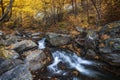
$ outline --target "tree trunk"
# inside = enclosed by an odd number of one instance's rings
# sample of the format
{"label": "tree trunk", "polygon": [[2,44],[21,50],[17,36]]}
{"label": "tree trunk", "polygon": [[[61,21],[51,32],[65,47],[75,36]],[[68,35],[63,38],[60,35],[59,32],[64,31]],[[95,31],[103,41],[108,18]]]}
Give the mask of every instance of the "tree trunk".
{"label": "tree trunk", "polygon": [[[9,11],[10,13],[12,9],[11,10],[12,6],[14,0],[10,0],[10,1],[9,5],[4,13],[0,19],[0,22],[6,20],[4,19],[8,16],[6,15],[9,15]],[[3,0],[0,1],[2,2]],[[12,14],[11,13],[11,15],[12,15]]]}

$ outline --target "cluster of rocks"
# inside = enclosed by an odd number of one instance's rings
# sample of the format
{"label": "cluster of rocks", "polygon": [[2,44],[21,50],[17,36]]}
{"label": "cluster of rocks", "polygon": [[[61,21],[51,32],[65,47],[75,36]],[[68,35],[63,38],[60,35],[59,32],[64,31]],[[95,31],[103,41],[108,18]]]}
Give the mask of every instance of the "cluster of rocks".
{"label": "cluster of rocks", "polygon": [[[41,39],[40,35],[41,33],[37,32],[39,33],[19,32],[14,33],[16,34],[5,35],[1,30],[0,32],[0,45],[4,45],[8,47],[5,47],[5,53],[9,59],[6,59],[0,58],[0,80],[32,80],[32,76],[31,71],[33,71],[37,70],[41,68],[45,65],[44,62],[46,59],[47,58],[43,50],[38,49],[38,45],[35,42]],[[81,33],[74,38],[67,34],[50,33],[46,33],[44,37],[46,38],[46,42],[51,46],[57,47],[66,45],[71,44],[72,44],[78,48],[84,49],[83,50],[83,52],[87,53],[85,56],[85,58],[94,60],[98,60],[103,61],[112,66],[116,68],[117,69],[113,69],[107,66],[104,66],[108,68],[106,69],[108,70],[118,74],[116,75],[120,75],[119,72],[118,67],[120,67],[120,25],[116,25],[109,28],[109,26],[105,25],[101,30],[97,32],[91,30],[85,31],[85,29],[79,28],[77,26],[77,30]],[[107,35],[107,38],[103,39],[101,37],[105,35]],[[105,68],[104,70],[106,70]]]}
{"label": "cluster of rocks", "polygon": [[[7,55],[4,57],[8,57],[6,58],[1,57],[0,60],[0,80],[33,80],[33,75],[30,73],[33,71],[35,71],[41,68],[45,65],[46,56],[43,50],[38,49],[38,45],[33,41],[29,39],[30,40],[24,39],[22,38],[24,37],[17,36],[15,35],[7,39],[5,39],[2,37],[3,35],[2,33],[1,38],[1,40],[0,39],[1,44],[2,45],[6,46],[5,47],[4,51],[4,55]],[[37,32],[36,34],[32,35],[34,36],[38,35]],[[4,41],[6,42],[1,42],[2,41]],[[12,41],[9,43],[7,42]]]}
{"label": "cluster of rocks", "polygon": [[87,54],[85,56],[86,59],[90,59],[95,60],[102,61],[110,65],[105,67],[104,65],[105,69],[106,68],[105,70],[113,73],[119,76],[120,76],[120,72],[119,74],[120,70],[119,68],[120,66],[120,21],[116,21],[118,22],[114,22],[106,25],[101,28],[101,30],[97,31],[93,31],[89,33],[89,31],[85,31],[87,32],[86,35],[80,27],[80,29],[76,29],[79,31],[83,33],[84,33],[84,37],[83,34],[78,35],[76,39],[75,38],[75,42],[79,45],[79,47],[84,49],[84,53],[86,51]]}

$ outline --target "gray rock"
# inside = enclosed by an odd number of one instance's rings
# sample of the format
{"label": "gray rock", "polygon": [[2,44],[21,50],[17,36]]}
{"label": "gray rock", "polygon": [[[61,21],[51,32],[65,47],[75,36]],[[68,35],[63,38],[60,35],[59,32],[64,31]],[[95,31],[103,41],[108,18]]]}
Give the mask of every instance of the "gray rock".
{"label": "gray rock", "polygon": [[99,49],[101,53],[113,53],[113,51],[120,51],[120,38],[110,38],[106,40],[105,41],[105,47]]}
{"label": "gray rock", "polygon": [[0,45],[5,45],[6,44],[5,40],[1,39],[0,40]]}
{"label": "gray rock", "polygon": [[10,35],[10,37],[6,40],[6,44],[7,46],[15,43],[19,41],[20,37],[12,35]]}
{"label": "gray rock", "polygon": [[111,54],[102,54],[103,60],[110,64],[114,66],[120,66],[120,54],[118,53],[115,53]]}
{"label": "gray rock", "polygon": [[70,35],[63,34],[51,33],[47,33],[46,36],[46,40],[53,46],[61,46],[67,44],[71,41],[71,39]]}
{"label": "gray rock", "polygon": [[120,50],[120,38],[115,38],[111,39],[111,42],[114,44],[111,44],[113,50]]}
{"label": "gray rock", "polygon": [[87,54],[85,56],[86,59],[90,59],[94,60],[98,58],[97,54],[92,50],[90,48],[87,52]]}
{"label": "gray rock", "polygon": [[0,36],[4,35],[3,34],[2,30],[1,32],[0,30]]}
{"label": "gray rock", "polygon": [[119,38],[120,36],[120,21],[116,21],[111,23],[104,25],[106,26],[103,26],[99,32],[100,35],[106,34],[106,33],[110,35],[110,37],[117,38],[115,37]]}
{"label": "gray rock", "polygon": [[19,65],[12,69],[8,71],[0,76],[0,80],[33,80],[32,77],[31,73],[30,72],[27,64],[22,64],[20,65]]}
{"label": "gray rock", "polygon": [[84,29],[80,27],[76,27],[76,30],[79,32],[81,32],[86,31]]}
{"label": "gray rock", "polygon": [[4,45],[8,46],[17,42],[20,41],[21,38],[18,36],[16,36],[12,34],[10,35],[3,35],[1,38],[0,43],[2,43]]}
{"label": "gray rock", "polygon": [[4,73],[5,72],[9,71],[10,70],[19,64],[24,63],[20,60],[16,59],[17,60],[13,59],[9,60],[2,59],[0,62],[0,75]]}
{"label": "gray rock", "polygon": [[25,60],[24,58],[25,62],[28,62],[29,64],[30,71],[31,69],[32,71],[42,68],[44,65],[44,63],[43,63],[46,57],[45,53],[41,50],[33,50],[35,51],[30,51],[24,52],[22,56],[24,56]]}
{"label": "gray rock", "polygon": [[101,58],[108,63],[114,66],[120,66],[120,53],[119,55],[120,47],[120,38],[110,38],[106,40],[105,41],[105,47],[99,49],[101,53],[102,58],[101,56]]}
{"label": "gray rock", "polygon": [[101,54],[106,53],[111,53],[113,51],[109,48],[105,48],[107,47],[103,48],[99,48],[100,53],[103,53]]}
{"label": "gray rock", "polygon": [[41,32],[39,32],[31,34],[33,36],[40,36]]}
{"label": "gray rock", "polygon": [[30,40],[24,40],[20,42],[18,42],[9,46],[9,49],[13,49],[17,51],[19,53],[20,52],[24,52],[22,51],[26,50],[36,47],[38,45],[36,43]]}

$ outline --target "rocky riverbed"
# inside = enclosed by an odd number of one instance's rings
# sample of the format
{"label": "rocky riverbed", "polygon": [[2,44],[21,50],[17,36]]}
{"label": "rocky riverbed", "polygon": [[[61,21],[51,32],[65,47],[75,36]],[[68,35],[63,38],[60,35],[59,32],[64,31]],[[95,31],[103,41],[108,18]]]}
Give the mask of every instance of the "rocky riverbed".
{"label": "rocky riverbed", "polygon": [[[113,23],[117,25],[112,25],[113,24],[112,23],[105,25],[102,29],[98,31],[83,29],[79,27],[76,28],[79,34],[80,35],[75,35],[74,37],[70,34],[56,33],[50,32],[46,33],[38,32],[34,33],[30,32],[22,32],[16,31],[15,33],[11,34],[6,34],[0,30],[0,80],[119,80],[120,78],[120,30],[120,26],[119,22],[120,21]],[[110,26],[111,24],[112,28],[108,26]]]}

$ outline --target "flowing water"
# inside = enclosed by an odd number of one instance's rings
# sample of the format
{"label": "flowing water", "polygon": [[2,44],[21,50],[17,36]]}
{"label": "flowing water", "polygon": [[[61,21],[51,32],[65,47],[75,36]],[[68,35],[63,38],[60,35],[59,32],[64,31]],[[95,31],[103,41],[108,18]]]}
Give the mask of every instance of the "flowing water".
{"label": "flowing water", "polygon": [[[95,64],[99,64],[93,61],[87,60],[84,59],[79,56],[78,56],[74,53],[70,51],[66,50],[58,49],[53,49],[52,48],[51,53],[53,59],[51,63],[46,67],[44,71],[39,74],[41,74],[49,80],[51,80],[52,77],[57,77],[57,80],[118,80],[118,79],[111,75],[107,74],[104,72],[102,72],[97,69],[100,66]],[[45,38],[41,39],[38,43],[39,45],[39,49],[44,49],[45,47],[45,41],[46,39]],[[74,75],[74,72],[77,72],[77,75]]]}
{"label": "flowing water", "polygon": [[38,40],[38,45],[39,49],[45,49],[45,42],[46,38],[41,39],[39,42]]}

